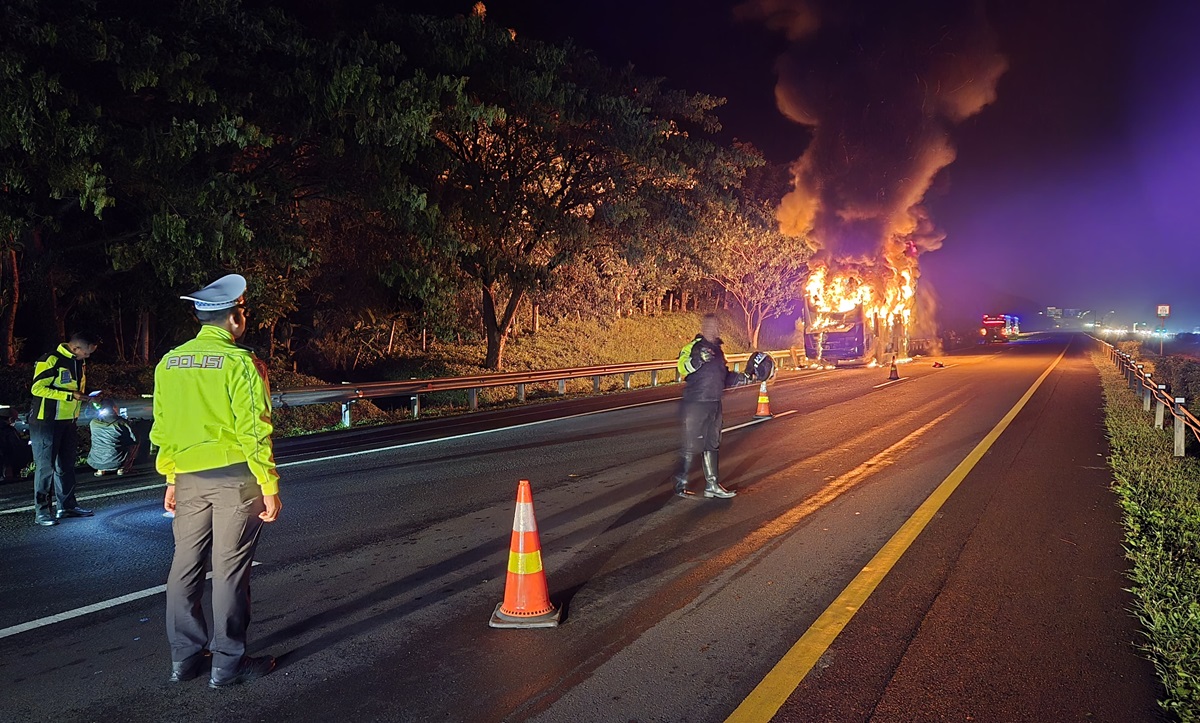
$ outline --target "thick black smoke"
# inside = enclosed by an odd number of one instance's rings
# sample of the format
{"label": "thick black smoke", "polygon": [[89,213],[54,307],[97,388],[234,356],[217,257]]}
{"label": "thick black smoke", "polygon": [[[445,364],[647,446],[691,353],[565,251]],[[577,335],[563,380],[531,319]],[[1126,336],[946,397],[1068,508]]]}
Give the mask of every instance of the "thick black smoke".
{"label": "thick black smoke", "polygon": [[761,20],[793,41],[777,64],[776,98],[779,109],[789,118],[811,129],[812,142],[793,167],[794,189],[782,201],[779,217],[783,231],[808,236],[823,249],[819,256],[832,266],[877,267],[884,263],[892,273],[905,269],[915,272],[918,254],[939,247],[943,238],[920,204],[937,172],[955,159],[949,129],[995,100],[996,83],[1007,66],[984,16],[982,3],[969,0],[866,2],[851,0],[749,0],[735,10],[741,18]]}

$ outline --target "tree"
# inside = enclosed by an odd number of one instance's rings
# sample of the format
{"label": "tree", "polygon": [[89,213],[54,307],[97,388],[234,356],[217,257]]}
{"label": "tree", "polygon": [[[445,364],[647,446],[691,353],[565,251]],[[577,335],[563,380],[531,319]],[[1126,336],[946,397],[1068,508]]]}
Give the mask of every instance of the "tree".
{"label": "tree", "polygon": [[752,346],[757,348],[763,321],[794,311],[796,300],[803,298],[802,282],[813,250],[802,238],[781,234],[774,220],[770,204],[750,201],[742,204],[738,211],[721,210],[714,213],[705,236],[709,244],[706,255],[700,260],[709,278],[721,286],[738,304],[744,315],[746,332]]}
{"label": "tree", "polygon": [[657,82],[606,69],[590,54],[570,45],[558,47],[519,38],[477,16],[450,20],[414,19],[405,34],[428,52],[416,61],[443,74],[465,76],[464,99],[447,108],[434,124],[435,150],[424,158],[422,177],[432,182],[428,194],[437,211],[436,229],[425,242],[452,260],[477,286],[487,347],[485,367],[500,369],[505,342],[517,307],[528,294],[551,284],[560,267],[594,248],[598,232],[643,219],[663,197],[683,198],[713,184],[736,183],[735,169],[721,149],[699,138],[719,128],[710,113],[721,101],[705,96],[665,92]]}

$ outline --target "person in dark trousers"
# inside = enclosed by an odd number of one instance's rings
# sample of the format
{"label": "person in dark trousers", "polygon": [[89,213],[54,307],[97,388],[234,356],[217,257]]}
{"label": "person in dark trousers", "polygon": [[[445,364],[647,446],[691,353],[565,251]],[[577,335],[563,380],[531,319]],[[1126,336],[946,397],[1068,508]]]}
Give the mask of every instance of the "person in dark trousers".
{"label": "person in dark trousers", "polygon": [[77,420],[82,402],[87,399],[86,386],[86,359],[94,353],[99,343],[99,338],[83,331],[73,333],[66,343],[39,359],[35,365],[31,390],[34,398],[28,420],[35,467],[34,477],[35,521],[38,525],[50,526],[58,524],[58,520],[67,517],[91,517],[93,512],[78,506],[75,495],[75,470],[77,451]]}
{"label": "person in dark trousers", "polygon": [[[273,656],[247,656],[247,632],[251,617],[250,583],[253,559],[262,525],[277,520],[281,507],[272,443],[271,402],[265,366],[248,349],[235,343],[247,329],[247,310],[242,302],[247,280],[233,273],[184,298],[193,302],[201,327],[196,337],[167,353],[155,368],[151,441],[157,447],[156,468],[166,479],[164,510],[174,514],[173,531],[175,550],[166,588],[166,622],[172,662],[170,682],[184,682],[200,675],[211,653],[210,687],[221,688],[254,680],[269,673],[276,666]],[[211,628],[202,608],[207,563],[213,571]]]}
{"label": "person in dark trousers", "polygon": [[18,480],[21,476],[22,471],[33,461],[30,444],[20,435],[14,425],[17,418],[16,410],[0,410],[0,480],[5,482]]}
{"label": "person in dark trousers", "polygon": [[705,484],[703,497],[725,499],[734,497],[737,493],[726,489],[718,482],[718,458],[722,421],[722,395],[726,388],[746,384],[751,380],[747,375],[729,371],[722,348],[717,316],[710,314],[703,317],[699,334],[681,350],[677,367],[685,382],[681,412],[682,444],[680,469],[675,476],[675,492],[679,497],[694,498],[698,496],[688,488],[688,478],[695,456],[701,453]]}

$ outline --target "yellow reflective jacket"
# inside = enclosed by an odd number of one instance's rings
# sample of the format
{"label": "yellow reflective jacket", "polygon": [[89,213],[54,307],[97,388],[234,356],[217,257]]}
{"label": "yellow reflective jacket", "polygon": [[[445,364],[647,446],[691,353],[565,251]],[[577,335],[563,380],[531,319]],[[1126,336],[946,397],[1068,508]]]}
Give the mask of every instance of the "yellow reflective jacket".
{"label": "yellow reflective jacket", "polygon": [[75,420],[79,415],[81,402],[74,400],[73,391],[84,392],[86,378],[85,361],[76,359],[66,344],[61,344],[55,351],[47,354],[36,362],[31,390],[34,397],[34,402],[29,419],[46,421],[61,420]]}
{"label": "yellow reflective jacket", "polygon": [[232,335],[221,327],[204,324],[196,337],[171,351],[156,365],[153,401],[153,424],[149,439],[159,448],[155,467],[173,484],[177,473],[198,472],[246,462],[265,495],[278,494],[278,475],[273,456],[270,392],[265,369],[251,351],[234,343]]}

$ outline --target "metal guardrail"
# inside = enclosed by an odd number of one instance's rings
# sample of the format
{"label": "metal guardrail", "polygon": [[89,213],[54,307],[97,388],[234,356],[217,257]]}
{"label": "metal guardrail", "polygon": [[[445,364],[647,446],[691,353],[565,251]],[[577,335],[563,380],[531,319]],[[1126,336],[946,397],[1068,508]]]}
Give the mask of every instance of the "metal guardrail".
{"label": "metal guardrail", "polygon": [[1175,397],[1168,394],[1166,385],[1157,383],[1152,377],[1152,373],[1144,371],[1144,365],[1136,362],[1130,355],[1123,352],[1107,342],[1097,339],[1104,347],[1109,358],[1118,368],[1126,379],[1130,387],[1143,401],[1143,411],[1150,412],[1153,407],[1155,428],[1164,430],[1166,414],[1169,409],[1171,415],[1174,434],[1174,456],[1181,457],[1185,455],[1186,439],[1186,431],[1190,429],[1196,439],[1200,441],[1200,421],[1185,406],[1186,401],[1185,397]]}
{"label": "metal guardrail", "polygon": [[[467,390],[470,410],[478,410],[478,393],[481,389],[514,386],[516,402],[525,402],[527,384],[557,383],[558,395],[566,395],[566,381],[591,377],[593,381],[593,393],[601,393],[601,377],[623,375],[624,389],[632,389],[632,375],[649,372],[651,386],[659,386],[661,371],[670,371],[671,382],[678,382],[677,359],[672,359],[585,367],[400,381],[318,386],[283,390],[272,394],[272,405],[278,409],[315,404],[336,403],[342,405],[342,425],[349,428],[351,421],[351,408],[354,402],[367,399],[408,397],[413,418],[420,417],[420,395],[442,392]],[[120,414],[130,419],[152,419],[152,398],[147,395],[135,400],[113,400]],[[794,368],[799,365],[795,349],[766,352],[779,362],[786,357]],[[750,353],[726,355],[734,371],[740,371],[740,365],[749,358]]]}

